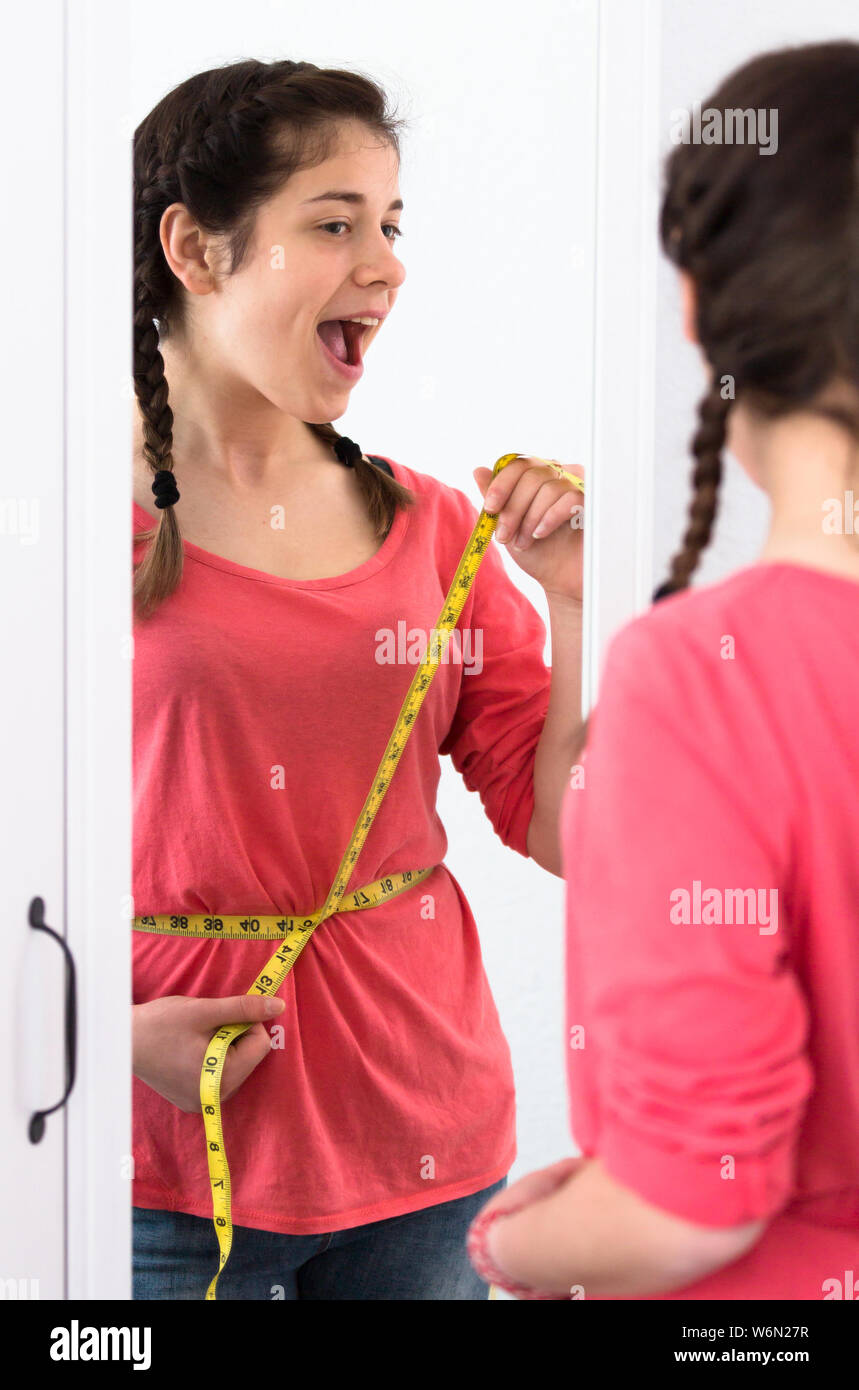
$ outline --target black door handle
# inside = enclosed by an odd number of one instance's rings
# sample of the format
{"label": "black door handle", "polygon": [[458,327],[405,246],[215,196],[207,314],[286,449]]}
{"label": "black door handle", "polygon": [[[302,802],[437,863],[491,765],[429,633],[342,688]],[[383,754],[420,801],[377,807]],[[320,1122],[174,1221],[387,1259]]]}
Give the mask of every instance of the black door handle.
{"label": "black door handle", "polygon": [[40,897],[33,897],[29,909],[29,923],[31,928],[45,932],[57,941],[64,953],[66,968],[65,1019],[66,1084],[63,1096],[55,1105],[46,1110],[35,1112],[29,1120],[28,1136],[32,1144],[40,1143],[45,1131],[45,1120],[47,1116],[64,1106],[74,1086],[76,1064],[76,981],[74,961],[71,952],[63,938],[51,928],[44,923],[44,900]]}

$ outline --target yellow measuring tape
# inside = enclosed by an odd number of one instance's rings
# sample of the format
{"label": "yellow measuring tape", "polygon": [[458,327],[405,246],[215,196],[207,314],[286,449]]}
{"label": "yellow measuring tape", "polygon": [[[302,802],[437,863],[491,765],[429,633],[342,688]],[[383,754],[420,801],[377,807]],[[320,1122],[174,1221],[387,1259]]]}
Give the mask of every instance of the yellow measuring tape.
{"label": "yellow measuring tape", "polygon": [[[346,896],[345,892],[356,861],[390,782],[453,629],[455,628],[495,528],[497,516],[481,510],[449,588],[426,659],[417,669],[404,699],[397,720],[325,902],[319,910],[309,914],[253,915],[152,915],[133,918],[133,930],[178,937],[241,940],[277,940],[280,944],[246,993],[270,996],[276,995],[316,927],[335,913],[369,908],[416,885],[434,871],[435,865],[416,871],[400,871],[375,881]],[[231,1182],[224,1141],[220,1099],[221,1079],[229,1046],[252,1026],[246,1023],[221,1026],[209,1042],[201,1073],[200,1087],[215,1228],[220,1250],[219,1267],[207,1290],[205,1300],[215,1300],[218,1277],[227,1263],[232,1245]],[[509,453],[496,460],[493,476],[523,454]],[[552,463],[552,467],[584,492],[582,480]]]}

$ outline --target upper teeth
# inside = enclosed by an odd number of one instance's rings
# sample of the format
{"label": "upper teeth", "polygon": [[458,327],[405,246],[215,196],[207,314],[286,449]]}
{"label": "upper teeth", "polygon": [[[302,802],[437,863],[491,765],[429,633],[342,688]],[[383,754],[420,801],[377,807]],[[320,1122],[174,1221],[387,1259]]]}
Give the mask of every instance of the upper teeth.
{"label": "upper teeth", "polygon": [[371,317],[355,317],[344,320],[347,321],[358,323],[368,326],[377,326],[381,321],[380,319]]}

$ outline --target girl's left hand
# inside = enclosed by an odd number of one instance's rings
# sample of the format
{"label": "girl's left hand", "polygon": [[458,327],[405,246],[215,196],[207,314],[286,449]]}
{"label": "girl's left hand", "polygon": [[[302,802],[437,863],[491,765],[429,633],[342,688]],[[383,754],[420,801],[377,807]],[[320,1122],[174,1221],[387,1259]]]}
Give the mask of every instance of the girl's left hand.
{"label": "girl's left hand", "polygon": [[[529,456],[518,456],[493,477],[491,468],[479,467],[472,472],[483,496],[484,508],[498,517],[495,534],[498,541],[507,545],[508,552],[520,567],[540,583],[548,595],[583,602],[583,539],[584,497],[574,484],[556,474],[547,460]],[[584,471],[580,466],[570,465],[566,471],[584,479]]]}
{"label": "girl's left hand", "polygon": [[[517,1213],[521,1211],[527,1224],[529,1207],[551,1196],[573,1180],[590,1160],[581,1155],[562,1160],[545,1168],[526,1175],[494,1196],[479,1212],[472,1226],[495,1213],[515,1222]],[[482,1235],[482,1249],[490,1264],[499,1274],[510,1268],[511,1262],[505,1258],[505,1248],[508,1244],[507,1220],[495,1221]]]}
{"label": "girl's left hand", "polygon": [[480,1216],[496,1211],[501,1213],[510,1212],[528,1206],[550,1195],[575,1175],[588,1160],[582,1155],[563,1159],[547,1167],[528,1174],[501,1190],[480,1210]]}

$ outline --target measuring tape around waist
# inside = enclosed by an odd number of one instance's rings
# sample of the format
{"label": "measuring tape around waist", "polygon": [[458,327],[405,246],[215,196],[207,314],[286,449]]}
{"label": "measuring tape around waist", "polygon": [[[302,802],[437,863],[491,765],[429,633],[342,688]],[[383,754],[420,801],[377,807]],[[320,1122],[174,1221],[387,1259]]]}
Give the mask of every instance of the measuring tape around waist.
{"label": "measuring tape around waist", "polygon": [[[497,517],[482,509],[455,572],[434,630],[437,634],[423,663],[418,667],[404,699],[393,730],[329,892],[320,910],[308,914],[158,915],[134,917],[132,929],[174,937],[241,940],[278,940],[278,946],[246,993],[275,996],[316,927],[337,912],[362,910],[392,897],[424,880],[436,866],[392,874],[345,895],[356,861],[390,782],[451,634],[458,621],[495,528]],[[232,1245],[231,1182],[224,1140],[220,1099],[221,1078],[229,1046],[249,1029],[251,1024],[231,1024],[220,1027],[209,1042],[201,1073],[200,1090],[215,1227],[220,1251],[219,1267],[207,1290],[205,1300],[215,1300],[218,1277],[227,1263]],[[521,454],[510,453],[499,458],[492,469],[494,476]],[[574,475],[564,475],[583,491],[582,482]]]}
{"label": "measuring tape around waist", "polygon": [[[306,935],[323,920],[320,912],[309,914],[252,915],[246,914],[216,916],[200,914],[166,914],[141,916],[134,919],[134,930],[167,936],[249,941],[274,940],[287,943],[293,952]],[[337,907],[337,913],[367,909],[395,896],[423,881],[437,866],[431,866],[418,871],[401,871],[385,876],[350,893]]]}

